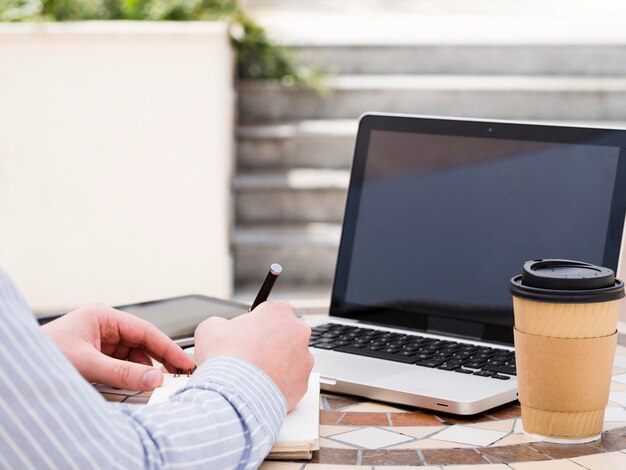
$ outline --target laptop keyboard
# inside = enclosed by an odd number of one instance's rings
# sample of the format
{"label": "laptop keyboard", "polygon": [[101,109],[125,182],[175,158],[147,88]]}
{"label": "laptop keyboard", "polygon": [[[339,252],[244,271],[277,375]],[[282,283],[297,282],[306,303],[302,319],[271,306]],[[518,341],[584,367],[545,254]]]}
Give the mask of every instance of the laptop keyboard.
{"label": "laptop keyboard", "polygon": [[514,351],[506,350],[414,335],[404,334],[359,327],[329,323],[313,328],[309,346],[316,348],[336,351],[388,360],[465,374],[469,374],[501,380],[507,380],[516,375]]}

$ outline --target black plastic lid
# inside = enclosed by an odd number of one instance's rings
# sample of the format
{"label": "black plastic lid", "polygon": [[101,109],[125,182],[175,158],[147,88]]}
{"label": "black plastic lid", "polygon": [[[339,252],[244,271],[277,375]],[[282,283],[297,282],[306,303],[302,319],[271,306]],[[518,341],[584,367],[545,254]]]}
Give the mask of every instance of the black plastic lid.
{"label": "black plastic lid", "polygon": [[615,280],[615,274],[611,269],[577,261],[553,259],[527,261],[524,265],[522,275],[511,278],[510,291],[514,296],[531,300],[558,303],[587,303],[602,302],[620,299],[624,297],[624,286],[621,280]]}

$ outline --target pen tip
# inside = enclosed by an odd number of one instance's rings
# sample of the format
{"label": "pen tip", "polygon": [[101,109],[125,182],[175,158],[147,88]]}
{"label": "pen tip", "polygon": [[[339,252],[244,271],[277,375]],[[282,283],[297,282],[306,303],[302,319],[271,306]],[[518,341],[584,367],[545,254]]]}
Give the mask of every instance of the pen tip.
{"label": "pen tip", "polygon": [[273,263],[270,267],[270,272],[271,270],[272,274],[277,275],[281,274],[282,270],[283,269],[281,265],[277,263]]}

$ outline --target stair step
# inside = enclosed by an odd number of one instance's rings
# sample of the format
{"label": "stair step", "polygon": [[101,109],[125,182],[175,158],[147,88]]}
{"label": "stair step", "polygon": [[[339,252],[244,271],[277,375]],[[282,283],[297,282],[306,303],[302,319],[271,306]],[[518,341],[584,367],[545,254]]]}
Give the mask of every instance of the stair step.
{"label": "stair step", "polygon": [[330,73],[351,74],[438,74],[473,75],[552,75],[605,76],[626,75],[626,44],[565,44],[537,43],[515,44],[510,43],[490,44],[445,43],[427,44],[411,44],[299,46],[293,46],[298,62],[320,68]]}
{"label": "stair step", "polygon": [[340,224],[290,224],[278,226],[269,225],[249,226],[239,226],[232,235],[235,269],[235,281],[238,286],[261,282],[271,263],[280,262],[284,269],[280,282],[284,286],[305,285],[329,287],[333,278],[341,229]]}
{"label": "stair step", "polygon": [[[263,124],[240,126],[237,132],[238,170],[246,172],[282,170],[296,168],[349,169],[352,161],[358,124],[358,120],[323,120],[294,121],[275,124]],[[626,128],[626,121],[553,121],[549,123],[574,126]]]}
{"label": "stair step", "polygon": [[340,222],[343,216],[346,193],[349,181],[349,170],[308,169],[293,169],[268,173],[241,174],[237,176],[232,184],[235,194],[235,209],[237,223],[287,222]]}
{"label": "stair step", "polygon": [[287,87],[272,81],[247,81],[240,84],[239,116],[242,122],[317,119],[353,119],[367,111],[530,120],[626,120],[626,78],[576,77],[484,76],[427,76],[405,75],[400,76],[348,75],[327,78],[327,84],[332,91],[326,98],[297,87]]}
{"label": "stair step", "polygon": [[237,157],[238,169],[243,170],[254,168],[294,168],[298,167],[311,168],[344,169],[349,168],[353,154],[355,138],[358,124],[356,120],[321,120],[299,121],[270,125],[251,125],[239,127],[237,131]]}

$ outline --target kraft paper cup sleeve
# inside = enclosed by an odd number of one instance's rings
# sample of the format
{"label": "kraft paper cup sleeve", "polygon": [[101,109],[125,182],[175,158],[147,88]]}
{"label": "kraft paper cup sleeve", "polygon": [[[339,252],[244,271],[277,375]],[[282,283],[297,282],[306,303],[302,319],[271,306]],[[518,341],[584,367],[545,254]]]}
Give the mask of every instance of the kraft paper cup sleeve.
{"label": "kraft paper cup sleeve", "polygon": [[520,402],[533,408],[561,412],[579,412],[603,408],[607,405],[615,349],[617,340],[617,332],[608,336],[596,338],[558,338],[530,335],[514,329],[519,396]]}
{"label": "kraft paper cup sleeve", "polygon": [[604,302],[584,304],[564,304],[540,302],[513,297],[515,322],[515,326],[520,332],[547,337],[572,338],[591,338],[602,337],[613,334],[617,324],[620,302],[619,300]]}

